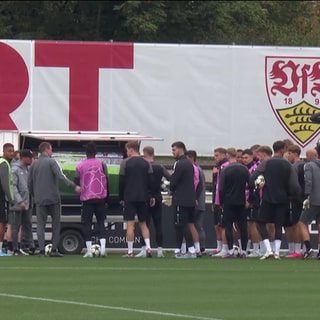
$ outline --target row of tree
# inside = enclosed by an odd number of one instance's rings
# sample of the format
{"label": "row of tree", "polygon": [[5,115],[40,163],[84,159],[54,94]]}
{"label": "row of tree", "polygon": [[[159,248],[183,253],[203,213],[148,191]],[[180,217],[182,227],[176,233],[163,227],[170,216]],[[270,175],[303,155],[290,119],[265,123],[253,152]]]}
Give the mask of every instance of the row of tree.
{"label": "row of tree", "polygon": [[320,45],[320,2],[316,1],[71,1],[0,1],[0,39],[44,39],[48,40],[119,41],[171,43],[220,44],[263,45],[316,46]]}

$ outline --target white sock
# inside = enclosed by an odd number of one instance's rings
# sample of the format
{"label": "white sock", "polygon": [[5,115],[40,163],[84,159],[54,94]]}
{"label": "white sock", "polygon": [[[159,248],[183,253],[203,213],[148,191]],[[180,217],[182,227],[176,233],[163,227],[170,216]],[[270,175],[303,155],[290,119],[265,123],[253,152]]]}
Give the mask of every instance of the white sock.
{"label": "white sock", "polygon": [[251,240],[249,239],[247,243],[246,251],[248,251],[246,252],[250,251],[251,247]]}
{"label": "white sock", "polygon": [[194,244],[195,250],[196,252],[200,252],[200,243],[199,242],[195,242]]}
{"label": "white sock", "polygon": [[86,241],[86,246],[88,253],[91,249],[92,245],[92,241]]}
{"label": "white sock", "polygon": [[289,242],[291,243],[288,243],[288,249],[289,253],[293,253],[295,249],[294,243],[293,242]]}
{"label": "white sock", "polygon": [[141,252],[144,254],[146,254],[146,246],[142,246],[141,248]]}
{"label": "white sock", "polygon": [[238,244],[239,248],[242,248],[242,244],[240,239],[238,239]]}
{"label": "white sock", "polygon": [[192,254],[194,254],[196,251],[194,246],[190,246],[192,247],[188,247],[188,252]]}
{"label": "white sock", "polygon": [[259,251],[259,243],[253,243],[253,251],[256,253],[260,252]]}
{"label": "white sock", "polygon": [[217,250],[221,251],[222,250],[222,246],[223,244],[221,240],[217,240]]}
{"label": "white sock", "polygon": [[162,255],[163,253],[163,248],[162,247],[158,247],[157,249],[157,253],[158,255]]}
{"label": "white sock", "polygon": [[275,241],[271,241],[270,243],[273,253],[275,250]]}
{"label": "white sock", "polygon": [[233,254],[233,249],[230,250],[229,248],[227,252],[231,255]]}
{"label": "white sock", "polygon": [[261,241],[260,244],[260,251],[261,253],[265,253],[266,251],[265,245],[263,241]]}
{"label": "white sock", "polygon": [[301,243],[296,243],[294,244],[295,250],[293,250],[297,253],[301,253]]}
{"label": "white sock", "polygon": [[128,252],[129,254],[133,252],[133,241],[129,241],[127,242],[128,248]]}
{"label": "white sock", "polygon": [[106,239],[104,238],[99,239],[100,241],[101,251],[105,251],[106,247]]}
{"label": "white sock", "polygon": [[281,244],[281,240],[275,240],[274,245],[275,243],[275,251],[274,251],[276,255],[279,255]]}
{"label": "white sock", "polygon": [[0,242],[0,253],[2,250],[3,246],[3,242]]}
{"label": "white sock", "polygon": [[263,242],[267,252],[271,252],[272,251],[271,246],[269,239],[264,239]]}
{"label": "white sock", "polygon": [[146,238],[145,237],[144,242],[145,240],[146,250],[151,248],[150,243],[150,238]]}
{"label": "white sock", "polygon": [[220,251],[227,252],[228,252],[228,245],[226,244],[222,244],[222,250]]}
{"label": "white sock", "polygon": [[320,243],[318,243],[318,249],[320,252]]}
{"label": "white sock", "polygon": [[186,244],[184,241],[181,246],[181,253],[184,254],[185,254],[187,250],[186,245]]}

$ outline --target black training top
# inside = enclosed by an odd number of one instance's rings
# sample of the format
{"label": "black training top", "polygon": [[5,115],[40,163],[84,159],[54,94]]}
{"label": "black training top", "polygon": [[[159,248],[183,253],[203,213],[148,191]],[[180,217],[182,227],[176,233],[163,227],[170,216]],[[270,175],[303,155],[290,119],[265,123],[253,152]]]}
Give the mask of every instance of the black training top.
{"label": "black training top", "polygon": [[173,193],[173,204],[177,206],[191,207],[195,207],[196,201],[196,192],[194,186],[194,171],[193,164],[183,155],[177,159],[175,165],[173,174],[171,175],[170,184],[170,188]]}
{"label": "black training top", "polygon": [[153,188],[156,201],[160,201],[162,200],[161,189],[161,182],[163,177],[170,181],[171,176],[170,175],[168,171],[166,170],[164,166],[154,162],[151,162],[152,167],[153,171]]}
{"label": "black training top", "polygon": [[149,200],[150,195],[154,197],[153,182],[153,172],[151,164],[148,161],[138,156],[136,157],[131,157],[127,158],[122,161],[120,166],[119,185],[119,195],[120,201],[124,200],[130,202],[145,202]]}
{"label": "black training top", "polygon": [[221,171],[220,180],[220,184],[219,188],[220,194],[220,201],[221,205],[227,205],[240,206],[245,205],[246,200],[245,195],[246,188],[249,183],[249,179],[250,175],[247,167],[239,163],[231,163]]}
{"label": "black training top", "polygon": [[301,189],[299,184],[298,177],[297,173],[292,166],[288,161],[279,156],[275,156],[262,162],[252,174],[250,180],[250,184],[253,186],[256,178],[261,174],[263,175],[265,180],[265,184],[263,188],[263,195],[262,200],[272,204],[283,204],[287,203],[289,196],[294,196],[299,197],[301,193]]}

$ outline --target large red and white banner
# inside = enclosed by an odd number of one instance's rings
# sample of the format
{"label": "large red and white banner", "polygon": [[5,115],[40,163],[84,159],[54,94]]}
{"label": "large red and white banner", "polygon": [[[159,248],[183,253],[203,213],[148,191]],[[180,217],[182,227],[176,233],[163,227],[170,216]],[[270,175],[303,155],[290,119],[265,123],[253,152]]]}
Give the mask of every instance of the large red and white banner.
{"label": "large red and white banner", "polygon": [[169,154],[172,141],[183,140],[189,149],[194,149],[201,155],[210,155],[217,146],[245,148],[257,143],[271,145],[275,140],[291,138],[305,150],[314,146],[319,132],[319,125],[311,123],[310,116],[320,110],[320,48],[195,45],[138,44],[129,43],[2,40],[0,44],[0,130],[44,131],[134,131],[165,139],[154,144],[157,154]]}

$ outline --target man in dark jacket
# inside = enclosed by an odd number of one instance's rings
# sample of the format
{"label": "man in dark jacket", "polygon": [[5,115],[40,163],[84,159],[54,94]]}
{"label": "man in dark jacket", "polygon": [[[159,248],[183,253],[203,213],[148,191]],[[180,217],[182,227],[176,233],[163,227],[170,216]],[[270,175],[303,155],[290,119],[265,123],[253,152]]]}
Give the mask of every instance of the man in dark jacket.
{"label": "man in dark jacket", "polygon": [[35,252],[32,230],[32,206],[28,185],[28,168],[31,164],[33,160],[33,154],[31,150],[25,149],[20,151],[20,160],[12,167],[13,189],[15,204],[10,207],[9,218],[9,223],[12,227],[12,238],[14,255],[25,255],[29,254],[22,250],[21,245],[21,239],[19,239],[19,231],[21,226],[23,235],[28,245],[28,247],[31,252]]}
{"label": "man in dark jacket", "polygon": [[245,208],[246,200],[245,194],[247,186],[249,182],[249,171],[245,166],[237,162],[237,154],[235,148],[229,148],[227,151],[227,158],[229,162],[229,165],[225,167],[220,176],[220,201],[224,211],[223,219],[226,231],[226,236],[228,244],[228,253],[223,257],[234,257],[233,250],[233,224],[236,223],[239,229],[241,237],[241,247],[242,245],[241,257],[246,257],[246,248],[248,239],[247,220]]}
{"label": "man in dark jacket", "polygon": [[216,235],[217,244],[217,248],[213,250],[212,254],[216,257],[221,257],[227,253],[228,247],[225,234],[225,230],[222,219],[223,215],[223,211],[220,204],[220,190],[219,192],[220,176],[221,172],[229,163],[226,157],[226,148],[219,147],[214,150],[214,155],[215,165],[212,171],[212,207],[214,219],[214,227]]}
{"label": "man in dark jacket", "polygon": [[152,257],[152,252],[150,244],[150,234],[147,222],[149,214],[148,210],[148,206],[153,207],[155,204],[153,185],[153,172],[151,164],[140,156],[139,149],[139,143],[136,141],[129,141],[126,145],[126,149],[128,157],[122,161],[120,166],[119,187],[119,196],[120,202],[124,207],[124,219],[127,224],[127,230],[126,235],[127,237],[128,253],[122,257],[130,258],[134,257],[133,249],[135,226],[135,216],[137,215],[141,232],[145,242],[147,257]]}
{"label": "man in dark jacket", "polygon": [[[308,226],[314,219],[319,225],[320,217],[320,144],[318,143],[315,149],[316,149],[318,155],[318,159],[313,159],[306,163],[304,167],[304,178],[305,188],[304,193],[306,199],[304,203],[304,210],[301,215],[298,225],[302,239],[306,247],[306,251],[304,253],[304,259],[306,259],[313,256],[314,253],[310,243],[310,236]],[[320,258],[319,253],[317,258]]]}
{"label": "man in dark jacket", "polygon": [[196,200],[195,217],[195,226],[197,230],[199,235],[200,247],[201,252],[205,254],[205,240],[206,236],[205,231],[203,225],[203,217],[205,210],[206,186],[205,175],[201,167],[197,163],[197,154],[195,150],[189,150],[185,153],[190,162],[191,161],[195,169],[199,171],[199,185],[196,190],[196,194],[197,198]]}
{"label": "man in dark jacket", "polygon": [[[163,252],[163,242],[162,219],[162,198],[161,189],[162,179],[165,178],[170,181],[170,175],[163,165],[155,162],[154,155],[154,148],[151,146],[145,146],[143,149],[143,158],[151,164],[153,172],[153,186],[155,202],[154,207],[148,206],[149,213],[147,217],[147,225],[150,230],[150,223],[152,218],[155,230],[155,235],[157,246],[157,257],[160,258],[164,257]],[[142,244],[141,251],[134,257],[146,257],[146,246],[144,241],[142,238]]]}
{"label": "man in dark jacket", "polygon": [[50,256],[55,257],[63,257],[58,251],[58,246],[60,235],[60,233],[61,200],[58,181],[61,180],[67,185],[74,188],[76,192],[80,192],[81,190],[80,186],[76,186],[74,182],[69,179],[64,175],[60,166],[56,160],[52,156],[52,145],[48,142],[42,142],[39,146],[39,150],[41,154],[37,160],[31,165],[28,178],[28,185],[30,193],[34,200],[36,206],[37,224],[37,233],[40,252],[40,257],[45,257],[45,228],[48,215],[50,215],[52,219],[52,251]]}
{"label": "man in dark jacket", "polygon": [[[253,189],[256,178],[260,175],[263,175],[265,180],[265,184],[263,188],[263,195],[258,220],[259,230],[266,248],[266,254],[260,259],[264,260],[273,257],[276,259],[280,259],[279,254],[282,237],[282,228],[284,225],[286,216],[288,200],[290,196],[299,196],[301,192],[297,174],[290,163],[282,157],[285,151],[285,143],[280,140],[273,143],[274,156],[262,162],[252,174],[250,180],[250,184]],[[272,251],[266,227],[266,223],[274,223],[275,227],[275,248],[274,252]]]}
{"label": "man in dark jacket", "polygon": [[[177,248],[181,248],[183,237],[185,237],[187,243],[194,243],[195,249],[196,252],[192,252],[190,247],[187,255],[182,255],[186,258],[196,258],[197,256],[201,256],[199,238],[198,233],[194,224],[194,212],[196,204],[196,192],[194,186],[194,169],[192,163],[185,157],[186,148],[183,142],[178,141],[171,144],[173,157],[177,160],[174,165],[174,171],[170,180],[170,188],[173,193],[173,204],[175,208],[175,223],[177,238]],[[178,258],[183,256],[176,255]]]}

